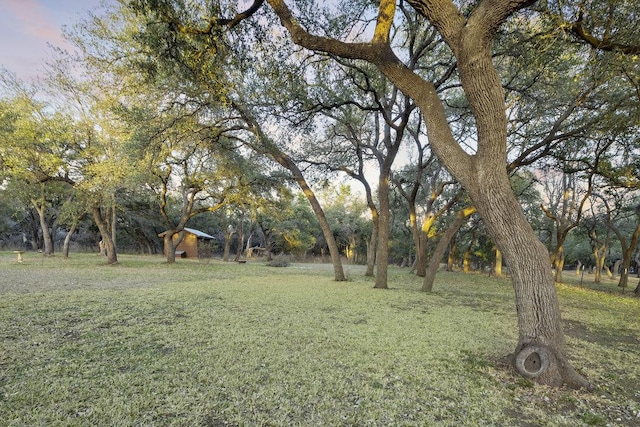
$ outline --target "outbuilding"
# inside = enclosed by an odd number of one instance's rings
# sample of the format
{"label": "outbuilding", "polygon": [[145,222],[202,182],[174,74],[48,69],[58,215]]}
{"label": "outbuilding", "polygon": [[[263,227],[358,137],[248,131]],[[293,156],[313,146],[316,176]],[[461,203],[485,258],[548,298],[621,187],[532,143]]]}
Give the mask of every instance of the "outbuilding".
{"label": "outbuilding", "polygon": [[[202,243],[211,241],[215,239],[213,236],[198,230],[184,227],[184,237],[180,244],[176,246],[175,251],[177,257],[186,258],[199,258],[200,248]],[[178,236],[176,234],[173,239],[177,240]]]}

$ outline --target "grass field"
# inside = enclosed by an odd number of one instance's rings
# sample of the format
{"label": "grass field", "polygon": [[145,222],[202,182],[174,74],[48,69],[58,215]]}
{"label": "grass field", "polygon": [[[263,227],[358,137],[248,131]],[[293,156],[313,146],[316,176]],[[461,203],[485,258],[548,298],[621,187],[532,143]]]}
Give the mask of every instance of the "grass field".
{"label": "grass field", "polygon": [[285,268],[266,267],[258,261],[244,264],[182,260],[167,266],[160,257],[119,255],[120,265],[107,266],[99,255],[75,254],[69,259],[28,254],[20,265],[12,252],[0,252],[0,425],[7,426],[292,426],[576,426],[585,425],[640,426],[640,299],[621,295],[612,283],[610,293],[567,285],[558,285],[571,362],[597,386],[593,392],[547,388],[518,377],[500,360],[514,349],[517,337],[516,318],[511,286],[507,280],[445,272],[438,275],[433,294],[420,293],[421,280],[401,269],[390,270],[390,290],[373,290],[373,281],[362,276],[362,267],[346,266],[350,282],[334,283],[330,267],[318,264],[294,264]]}

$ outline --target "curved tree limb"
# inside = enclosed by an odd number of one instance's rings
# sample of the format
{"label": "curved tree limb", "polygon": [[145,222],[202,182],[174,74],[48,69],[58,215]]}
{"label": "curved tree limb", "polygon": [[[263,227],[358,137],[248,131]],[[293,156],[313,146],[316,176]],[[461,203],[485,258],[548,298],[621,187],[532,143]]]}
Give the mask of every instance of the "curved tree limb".
{"label": "curved tree limb", "polygon": [[608,35],[606,35],[601,39],[599,39],[583,26],[584,19],[581,11],[578,20],[572,23],[568,23],[568,28],[571,33],[582,41],[586,42],[591,46],[596,49],[604,51],[622,53],[626,55],[635,55],[640,54],[640,45],[633,45],[617,43],[609,39]]}

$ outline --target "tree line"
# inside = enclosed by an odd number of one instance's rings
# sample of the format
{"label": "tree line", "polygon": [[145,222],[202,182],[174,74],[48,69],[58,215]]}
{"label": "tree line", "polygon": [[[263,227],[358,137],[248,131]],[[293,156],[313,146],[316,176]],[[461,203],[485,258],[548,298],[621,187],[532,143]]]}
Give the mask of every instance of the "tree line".
{"label": "tree line", "polygon": [[[53,253],[51,232],[63,223],[70,237],[79,226],[96,228],[111,264],[116,262],[121,229],[149,244],[159,235],[167,261],[175,261],[175,247],[186,227],[204,218],[216,223],[226,243],[234,236],[253,236],[239,224],[252,223],[266,248],[299,253],[315,249],[331,258],[336,281],[344,280],[343,257],[366,260],[368,275],[375,275],[375,288],[388,288],[387,265],[405,260],[424,280],[423,290],[430,291],[436,269],[448,253],[447,263],[490,265],[499,273],[503,257],[514,286],[520,334],[515,353],[521,360],[534,354],[550,362],[539,372],[518,371],[548,384],[590,385],[568,363],[554,281],[561,281],[565,263],[592,264],[599,275],[615,252],[615,270],[625,288],[636,257],[640,223],[638,218],[640,86],[636,41],[638,32],[634,2],[582,2],[574,7],[552,2],[486,0],[450,2],[419,0],[344,3],[338,10],[333,3],[256,1],[243,11],[232,2],[122,1],[67,31],[78,51],[49,64],[46,87],[33,88],[6,72],[0,115],[4,210],[42,233],[43,253]],[[344,178],[354,190],[332,184]],[[323,187],[339,194],[321,195]]]}

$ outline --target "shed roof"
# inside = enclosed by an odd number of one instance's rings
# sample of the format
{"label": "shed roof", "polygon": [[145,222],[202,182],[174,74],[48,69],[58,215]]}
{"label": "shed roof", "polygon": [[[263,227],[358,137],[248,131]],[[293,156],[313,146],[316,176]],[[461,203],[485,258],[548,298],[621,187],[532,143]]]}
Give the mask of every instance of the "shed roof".
{"label": "shed roof", "polygon": [[184,230],[195,235],[199,238],[208,239],[214,239],[214,237],[201,231],[194,229],[185,227]]}

